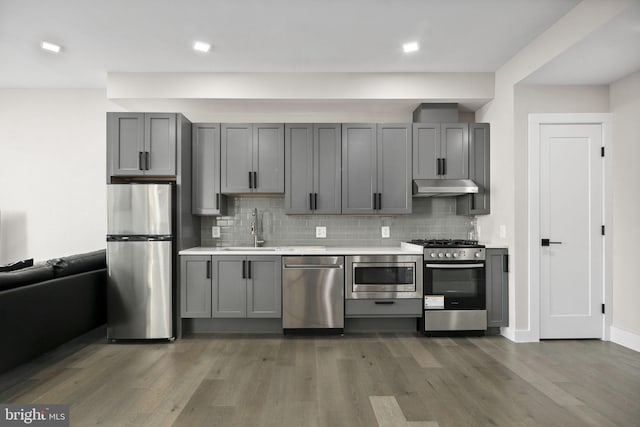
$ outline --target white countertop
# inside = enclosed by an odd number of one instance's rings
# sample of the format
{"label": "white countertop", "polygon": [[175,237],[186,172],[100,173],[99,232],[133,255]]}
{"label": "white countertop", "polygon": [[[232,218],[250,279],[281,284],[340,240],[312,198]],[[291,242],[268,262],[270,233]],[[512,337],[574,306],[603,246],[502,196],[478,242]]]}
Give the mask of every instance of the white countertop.
{"label": "white countertop", "polygon": [[486,248],[491,249],[508,249],[508,245],[505,243],[502,244],[498,243],[484,242],[480,242],[480,244],[484,245]]}
{"label": "white countertop", "polygon": [[253,248],[251,247],[196,247],[180,251],[178,255],[404,255],[423,255],[423,248],[420,246],[402,242],[400,246],[386,247],[347,247],[303,246],[288,246],[284,245],[276,247]]}

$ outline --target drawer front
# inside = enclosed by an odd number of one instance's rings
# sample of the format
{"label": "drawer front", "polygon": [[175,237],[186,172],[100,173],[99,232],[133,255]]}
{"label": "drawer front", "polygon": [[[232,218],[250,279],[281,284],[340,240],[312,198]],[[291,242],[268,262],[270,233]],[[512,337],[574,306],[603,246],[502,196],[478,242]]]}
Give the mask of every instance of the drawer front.
{"label": "drawer front", "polygon": [[345,301],[345,317],[421,317],[421,299],[368,299],[348,300]]}

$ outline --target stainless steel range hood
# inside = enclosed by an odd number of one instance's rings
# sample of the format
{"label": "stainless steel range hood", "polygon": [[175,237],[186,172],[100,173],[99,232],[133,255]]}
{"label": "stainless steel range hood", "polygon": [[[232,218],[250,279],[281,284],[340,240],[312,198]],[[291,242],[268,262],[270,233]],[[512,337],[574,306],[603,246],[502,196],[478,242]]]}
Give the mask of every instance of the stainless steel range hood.
{"label": "stainless steel range hood", "polygon": [[448,179],[418,179],[413,181],[413,197],[433,197],[458,196],[467,194],[478,193],[478,187],[476,183],[469,179]]}

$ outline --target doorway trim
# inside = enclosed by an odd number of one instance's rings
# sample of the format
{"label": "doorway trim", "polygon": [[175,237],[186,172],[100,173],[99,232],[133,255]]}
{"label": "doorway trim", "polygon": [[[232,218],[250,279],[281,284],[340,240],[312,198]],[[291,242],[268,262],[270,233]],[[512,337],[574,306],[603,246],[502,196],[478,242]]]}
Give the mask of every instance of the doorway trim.
{"label": "doorway trim", "polygon": [[613,232],[612,191],[612,113],[550,113],[548,114],[529,114],[528,119],[528,211],[529,215],[528,228],[529,255],[528,272],[528,295],[529,309],[528,330],[519,331],[518,341],[533,342],[540,340],[540,241],[541,237],[540,222],[540,126],[548,124],[598,124],[602,126],[602,140],[605,151],[602,188],[603,194],[603,215],[605,230],[603,246],[603,300],[606,308],[602,324],[602,340],[608,341],[610,339],[612,289],[612,238]]}

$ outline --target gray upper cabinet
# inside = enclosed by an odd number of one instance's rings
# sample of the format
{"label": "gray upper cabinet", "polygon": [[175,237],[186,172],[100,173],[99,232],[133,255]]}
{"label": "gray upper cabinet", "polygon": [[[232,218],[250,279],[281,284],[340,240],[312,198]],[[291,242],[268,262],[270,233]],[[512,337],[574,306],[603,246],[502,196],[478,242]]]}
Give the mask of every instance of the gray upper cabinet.
{"label": "gray upper cabinet", "polygon": [[107,113],[107,131],[109,176],[176,176],[176,114],[166,113]]}
{"label": "gray upper cabinet", "polygon": [[469,128],[467,123],[413,123],[413,179],[464,179],[469,178]]}
{"label": "gray upper cabinet", "polygon": [[212,270],[213,280],[211,288],[212,302],[211,317],[230,318],[242,318],[247,317],[260,318],[281,317],[281,256],[234,256],[212,256]]}
{"label": "gray upper cabinet", "polygon": [[221,124],[221,193],[284,193],[284,124]]}
{"label": "gray upper cabinet", "polygon": [[209,318],[212,314],[211,310],[212,268],[211,256],[182,256],[180,259],[180,293],[181,317],[188,318]]}
{"label": "gray upper cabinet", "polygon": [[479,189],[478,193],[464,196],[459,196],[457,202],[457,214],[462,215],[485,215],[490,213],[490,128],[488,123],[475,123],[469,125],[469,178],[477,184]]}
{"label": "gray upper cabinet", "polygon": [[288,214],[336,214],[341,212],[341,124],[286,124],[285,129],[285,209]]}
{"label": "gray upper cabinet", "polygon": [[509,325],[508,288],[508,253],[507,249],[495,248],[486,248],[486,279],[487,299],[486,299],[488,327],[505,327]]}
{"label": "gray upper cabinet", "polygon": [[198,215],[219,215],[224,213],[226,208],[226,198],[221,195],[220,170],[220,156],[221,152],[220,135],[220,125],[211,123],[200,123],[192,125],[192,213]]}
{"label": "gray upper cabinet", "polygon": [[377,129],[377,158],[378,166],[377,170],[378,190],[378,213],[385,214],[407,214],[412,212],[412,190],[411,186],[412,170],[411,166],[412,160],[412,136],[410,124],[378,124]]}
{"label": "gray upper cabinet", "polygon": [[377,195],[377,169],[376,124],[342,124],[342,131],[342,213],[361,214],[375,213],[374,200]]}
{"label": "gray upper cabinet", "polygon": [[342,124],[342,213],[355,214],[392,214],[411,213],[411,128],[409,124]]}

